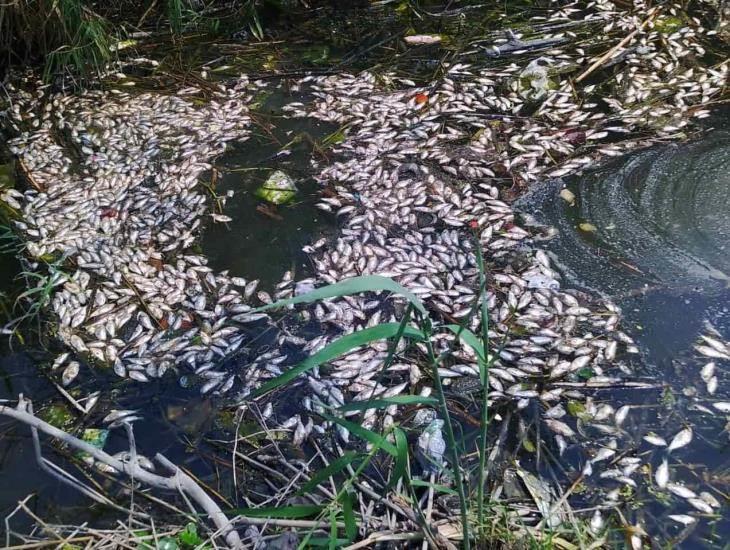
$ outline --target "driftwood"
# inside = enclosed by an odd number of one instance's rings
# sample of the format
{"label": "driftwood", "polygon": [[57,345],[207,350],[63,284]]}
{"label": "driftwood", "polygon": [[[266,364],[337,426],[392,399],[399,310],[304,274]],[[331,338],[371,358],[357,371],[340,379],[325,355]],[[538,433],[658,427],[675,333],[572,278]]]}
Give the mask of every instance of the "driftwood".
{"label": "driftwood", "polygon": [[[37,436],[38,430],[61,441],[68,446],[88,454],[97,461],[125,474],[134,480],[155,488],[181,492],[184,498],[195,503],[202,509],[225,539],[228,546],[235,549],[243,548],[243,544],[232,524],[212,498],[187,474],[159,453],[155,457],[156,461],[172,474],[168,477],[160,476],[142,468],[137,461],[130,425],[126,425],[130,441],[130,462],[119,460],[92,445],[73,436],[53,426],[38,418],[32,413],[32,403],[21,395],[18,400],[18,405],[14,407],[0,405],[0,415],[12,418],[29,426],[33,433],[37,457],[40,461],[40,466],[48,473],[79,488],[79,484],[72,476],[39,455],[39,447]],[[88,496],[99,501],[101,496],[88,491],[81,486],[81,490]],[[109,503],[103,496],[101,502]]]}

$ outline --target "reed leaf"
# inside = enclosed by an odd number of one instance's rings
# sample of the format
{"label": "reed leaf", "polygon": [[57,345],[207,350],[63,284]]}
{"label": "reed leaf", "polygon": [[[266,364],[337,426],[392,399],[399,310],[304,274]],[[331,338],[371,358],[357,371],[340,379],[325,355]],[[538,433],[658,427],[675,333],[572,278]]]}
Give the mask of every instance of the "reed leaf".
{"label": "reed leaf", "polygon": [[321,414],[324,418],[345,428],[351,433],[359,438],[372,444],[382,449],[392,456],[398,458],[398,449],[383,436],[359,425],[344,419],[325,414]]}
{"label": "reed leaf", "polygon": [[305,494],[312,490],[332,476],[338,473],[359,459],[362,455],[353,451],[349,451],[318,472],[300,488],[297,494]]}
{"label": "reed leaf", "polygon": [[[395,336],[398,332],[400,323],[384,323],[346,335],[331,343],[296,366],[275,378],[267,382],[253,392],[252,398],[256,398],[286,384],[298,376],[314,368],[339,357],[361,346],[371,342]],[[406,327],[403,335],[415,339],[423,339],[423,333],[413,327]]]}
{"label": "reed leaf", "polygon": [[392,405],[426,405],[433,406],[438,405],[438,399],[431,397],[410,395],[392,396],[391,397],[350,402],[338,408],[338,411],[343,412],[373,409],[378,409],[385,408]]}
{"label": "reed leaf", "polygon": [[405,433],[401,428],[397,427],[393,431],[397,454],[395,463],[388,486],[393,487],[401,479],[406,479],[408,475],[409,455],[409,450],[407,438]]}
{"label": "reed leaf", "polygon": [[345,531],[348,541],[352,541],[357,537],[358,529],[354,513],[354,497],[353,493],[346,489],[343,493],[340,499],[342,510],[343,520],[345,524]]}
{"label": "reed leaf", "polygon": [[369,275],[346,279],[340,282],[320,288],[305,294],[276,302],[254,309],[252,313],[264,311],[302,303],[309,303],[328,298],[368,292],[388,291],[402,295],[423,315],[428,315],[425,307],[418,297],[404,287],[389,278],[375,275]]}

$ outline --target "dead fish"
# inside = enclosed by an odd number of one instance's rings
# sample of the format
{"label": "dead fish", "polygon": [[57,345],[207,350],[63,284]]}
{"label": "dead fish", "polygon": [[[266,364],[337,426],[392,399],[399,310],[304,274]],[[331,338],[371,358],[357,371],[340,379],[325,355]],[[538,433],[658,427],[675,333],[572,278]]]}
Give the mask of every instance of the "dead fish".
{"label": "dead fish", "polygon": [[560,435],[567,438],[571,438],[575,436],[575,432],[565,423],[555,419],[545,419],[545,423],[551,430]]}
{"label": "dead fish", "polygon": [[693,434],[692,429],[688,427],[682,430],[676,434],[669,445],[667,449],[668,452],[681,448],[687,445],[691,442],[693,438]]}
{"label": "dead fish", "polygon": [[643,437],[645,441],[655,446],[667,447],[667,441],[663,438],[653,433],[649,433]]}
{"label": "dead fish", "polygon": [[665,489],[669,480],[669,467],[668,462],[665,458],[657,469],[655,473],[655,479],[657,486],[661,489]]}
{"label": "dead fish", "polygon": [[695,345],[693,348],[701,354],[707,357],[726,360],[730,360],[730,355],[726,352],[717,350],[716,348],[709,346],[699,345]]}
{"label": "dead fish", "polygon": [[697,518],[686,514],[674,514],[666,516],[670,519],[676,522],[686,526],[691,525],[697,522]]}
{"label": "dead fish", "polygon": [[685,486],[680,484],[668,483],[666,487],[668,491],[683,499],[695,498],[697,497],[696,493]]}
{"label": "dead fish", "polygon": [[700,498],[691,498],[687,500],[689,504],[701,512],[708,514],[713,514],[714,512],[713,508],[706,502]]}
{"label": "dead fish", "polygon": [[716,366],[714,362],[710,362],[705,364],[701,371],[700,375],[702,380],[706,383],[713,377],[715,372]]}
{"label": "dead fish", "polygon": [[101,421],[104,423],[113,423],[123,419],[125,417],[131,416],[137,414],[137,410],[120,410],[112,409],[108,415]]}
{"label": "dead fish", "polygon": [[62,385],[65,387],[69,385],[78,375],[80,371],[80,365],[77,361],[72,361],[64,370],[62,374]]}
{"label": "dead fish", "polygon": [[627,418],[629,411],[630,413],[631,406],[627,405],[624,405],[617,410],[614,416],[614,420],[617,426],[621,426]]}

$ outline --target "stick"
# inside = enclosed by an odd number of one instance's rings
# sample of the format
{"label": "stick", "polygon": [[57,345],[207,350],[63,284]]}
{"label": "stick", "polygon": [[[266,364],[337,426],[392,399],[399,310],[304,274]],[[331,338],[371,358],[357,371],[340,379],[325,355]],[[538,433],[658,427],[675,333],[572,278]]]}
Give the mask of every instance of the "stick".
{"label": "stick", "polygon": [[576,78],[575,82],[579,83],[599,67],[615,53],[625,45],[658,15],[661,8],[657,6],[650,10],[648,16],[637,29],[633,31],[597,60],[587,69],[580,75]]}
{"label": "stick", "polygon": [[191,478],[160,453],[155,456],[156,460],[173,474],[171,477],[164,477],[147,471],[140,467],[137,463],[125,462],[118,460],[105,452],[47,423],[31,414],[25,410],[27,401],[20,395],[17,409],[0,405],[0,415],[8,416],[61,441],[70,446],[87,453],[97,460],[133,478],[153,487],[170,490],[179,490],[198,504],[206,513],[218,529],[223,533],[227,543],[230,547],[238,549],[243,547],[240,537],[232,526],[230,521],[207,493]]}
{"label": "stick", "polygon": [[165,330],[160,321],[153,315],[144,299],[139,291],[136,287],[127,277],[124,273],[121,273],[122,278],[127,286],[135,293],[141,305],[145,311],[152,321],[156,323],[156,324],[160,330]]}
{"label": "stick", "polygon": [[44,190],[42,186],[38,184],[38,183],[35,179],[25,163],[22,158],[18,158],[18,165],[28,181],[37,192],[43,192]]}
{"label": "stick", "polygon": [[411,541],[423,539],[424,534],[420,532],[402,533],[394,533],[390,531],[384,531],[371,534],[365,539],[354,544],[344,547],[343,550],[354,550],[371,547],[375,543],[389,541]]}
{"label": "stick", "polygon": [[[304,528],[325,529],[329,529],[331,525],[330,520],[324,520],[320,521],[314,520],[294,520],[263,518],[257,518],[242,516],[237,516],[234,520],[235,523],[240,523],[246,525],[264,525],[295,528],[299,527]],[[344,522],[336,522],[337,528],[345,528]]]}

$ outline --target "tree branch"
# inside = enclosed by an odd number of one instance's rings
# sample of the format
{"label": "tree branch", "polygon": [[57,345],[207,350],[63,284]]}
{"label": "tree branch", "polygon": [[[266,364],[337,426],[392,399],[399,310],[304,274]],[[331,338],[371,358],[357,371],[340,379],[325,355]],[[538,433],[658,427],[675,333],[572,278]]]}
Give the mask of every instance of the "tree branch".
{"label": "tree branch", "polygon": [[164,467],[174,474],[170,477],[159,476],[140,467],[136,461],[125,462],[117,459],[103,451],[49,424],[33,415],[27,410],[29,403],[21,394],[16,408],[0,405],[0,415],[8,416],[31,427],[33,431],[38,430],[61,441],[71,447],[89,454],[96,460],[152,487],[174,491],[181,491],[183,495],[189,497],[202,508],[225,538],[227,544],[232,548],[238,549],[243,548],[243,543],[230,521],[215,502],[193,479],[162,455],[158,453],[155,458]]}

